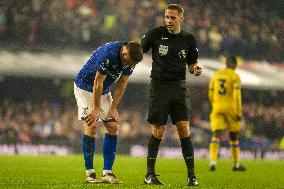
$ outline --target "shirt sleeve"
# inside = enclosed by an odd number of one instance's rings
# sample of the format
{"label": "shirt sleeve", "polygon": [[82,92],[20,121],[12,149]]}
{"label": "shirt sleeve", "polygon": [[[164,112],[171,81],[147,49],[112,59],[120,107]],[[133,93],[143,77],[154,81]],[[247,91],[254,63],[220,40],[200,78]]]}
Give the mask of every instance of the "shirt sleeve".
{"label": "shirt sleeve", "polygon": [[149,51],[153,44],[152,41],[153,43],[153,38],[154,30],[149,30],[146,34],[142,36],[141,40],[141,44],[143,49],[143,52],[146,53]]}
{"label": "shirt sleeve", "polygon": [[135,65],[129,68],[123,69],[122,74],[122,75],[129,76],[132,74],[135,67]]}
{"label": "shirt sleeve", "polygon": [[99,57],[96,61],[97,61],[98,68],[97,71],[104,75],[107,75],[111,72],[109,71],[110,65],[110,60],[109,53],[106,49],[104,53],[102,53],[103,55]]}
{"label": "shirt sleeve", "polygon": [[189,65],[197,63],[198,56],[198,52],[196,40],[195,40],[194,36],[190,35],[189,40],[189,44],[191,44],[191,46],[189,48],[189,52],[187,58],[187,64],[189,64]]}

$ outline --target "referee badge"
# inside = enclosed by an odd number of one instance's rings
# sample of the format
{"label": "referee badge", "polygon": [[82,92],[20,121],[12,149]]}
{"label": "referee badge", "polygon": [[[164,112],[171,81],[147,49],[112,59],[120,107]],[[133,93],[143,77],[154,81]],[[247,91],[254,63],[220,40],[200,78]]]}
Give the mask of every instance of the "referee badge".
{"label": "referee badge", "polygon": [[168,46],[160,45],[159,48],[159,53],[162,57],[163,56],[167,55],[168,51]]}

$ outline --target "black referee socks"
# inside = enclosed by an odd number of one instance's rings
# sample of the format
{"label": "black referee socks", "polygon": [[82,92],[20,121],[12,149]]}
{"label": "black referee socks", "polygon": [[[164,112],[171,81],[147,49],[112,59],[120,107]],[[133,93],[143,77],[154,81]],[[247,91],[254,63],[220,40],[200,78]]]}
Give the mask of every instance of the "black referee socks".
{"label": "black referee socks", "polygon": [[148,147],[147,165],[147,174],[155,174],[155,167],[156,159],[158,154],[159,148],[159,146],[162,140],[156,138],[152,135],[149,140]]}
{"label": "black referee socks", "polygon": [[182,139],[179,140],[181,141],[182,153],[187,167],[188,173],[188,177],[190,178],[193,174],[194,176],[194,153],[193,144],[192,144],[190,136]]}

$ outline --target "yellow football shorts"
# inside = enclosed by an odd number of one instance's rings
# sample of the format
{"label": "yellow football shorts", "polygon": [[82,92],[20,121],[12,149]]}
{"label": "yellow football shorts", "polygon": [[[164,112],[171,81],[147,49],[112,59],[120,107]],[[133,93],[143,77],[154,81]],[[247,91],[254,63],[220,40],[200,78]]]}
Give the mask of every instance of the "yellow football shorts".
{"label": "yellow football shorts", "polygon": [[232,114],[226,113],[216,113],[212,112],[210,115],[210,119],[211,131],[213,132],[217,130],[222,130],[226,129],[230,132],[236,132],[240,131],[240,121],[236,121],[231,115]]}

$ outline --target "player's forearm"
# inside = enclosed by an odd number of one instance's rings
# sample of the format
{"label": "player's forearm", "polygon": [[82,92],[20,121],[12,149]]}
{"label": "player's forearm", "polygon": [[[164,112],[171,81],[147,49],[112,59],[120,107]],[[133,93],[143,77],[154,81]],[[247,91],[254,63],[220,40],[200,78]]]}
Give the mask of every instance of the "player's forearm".
{"label": "player's forearm", "polygon": [[94,108],[98,108],[99,110],[101,102],[101,97],[103,89],[103,83],[101,82],[95,81],[95,83],[93,89],[94,98],[93,101],[94,103],[93,104]]}
{"label": "player's forearm", "polygon": [[242,102],[240,90],[235,90],[234,92],[234,96],[236,104],[236,114],[241,117],[242,115]]}
{"label": "player's forearm", "polygon": [[242,114],[242,104],[241,99],[237,99],[237,112],[238,116],[240,116],[241,118]]}
{"label": "player's forearm", "polygon": [[112,104],[111,109],[116,109],[120,102],[126,88],[127,83],[120,83],[118,82],[116,86],[114,91],[113,100]]}

